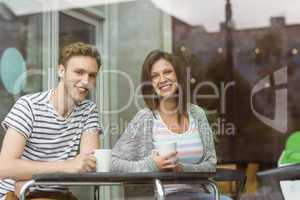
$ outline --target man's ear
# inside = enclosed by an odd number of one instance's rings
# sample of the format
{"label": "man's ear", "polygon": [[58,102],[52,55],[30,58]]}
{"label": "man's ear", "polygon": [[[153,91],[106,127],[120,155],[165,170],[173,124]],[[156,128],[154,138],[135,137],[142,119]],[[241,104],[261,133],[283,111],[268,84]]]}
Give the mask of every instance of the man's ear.
{"label": "man's ear", "polygon": [[65,66],[61,64],[59,64],[58,67],[58,75],[61,79],[63,77],[65,70]]}

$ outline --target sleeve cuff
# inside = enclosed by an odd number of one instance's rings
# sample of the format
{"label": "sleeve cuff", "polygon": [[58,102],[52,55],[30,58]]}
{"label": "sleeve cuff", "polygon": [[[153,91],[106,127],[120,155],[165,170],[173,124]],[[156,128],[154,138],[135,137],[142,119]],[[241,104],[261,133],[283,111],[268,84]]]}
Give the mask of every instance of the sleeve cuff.
{"label": "sleeve cuff", "polygon": [[96,133],[100,135],[104,133],[103,132],[102,129],[98,127],[99,128],[94,127],[93,128],[89,128],[83,131],[83,134],[89,134]]}
{"label": "sleeve cuff", "polygon": [[157,172],[159,171],[159,169],[156,164],[155,162],[151,157],[150,155],[147,159],[147,163],[149,163],[150,171]]}

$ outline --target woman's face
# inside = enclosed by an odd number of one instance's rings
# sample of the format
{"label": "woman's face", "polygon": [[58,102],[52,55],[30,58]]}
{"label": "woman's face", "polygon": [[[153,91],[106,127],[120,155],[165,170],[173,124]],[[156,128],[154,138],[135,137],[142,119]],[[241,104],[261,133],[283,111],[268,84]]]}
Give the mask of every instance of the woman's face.
{"label": "woman's face", "polygon": [[151,72],[151,78],[152,84],[156,93],[160,96],[163,97],[170,97],[176,93],[178,85],[175,71],[171,63],[166,60],[162,58],[161,59],[155,62],[152,67]]}

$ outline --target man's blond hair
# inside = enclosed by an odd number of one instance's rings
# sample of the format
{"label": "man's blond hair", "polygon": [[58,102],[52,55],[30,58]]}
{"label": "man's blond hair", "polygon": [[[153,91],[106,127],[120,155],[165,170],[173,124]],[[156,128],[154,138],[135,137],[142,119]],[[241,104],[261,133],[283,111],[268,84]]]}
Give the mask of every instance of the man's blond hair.
{"label": "man's blond hair", "polygon": [[61,64],[65,66],[66,67],[68,61],[71,57],[76,56],[88,56],[94,58],[96,61],[99,69],[101,65],[101,59],[100,54],[97,49],[93,46],[92,45],[80,42],[76,42],[66,46],[61,50],[59,60],[59,64]]}

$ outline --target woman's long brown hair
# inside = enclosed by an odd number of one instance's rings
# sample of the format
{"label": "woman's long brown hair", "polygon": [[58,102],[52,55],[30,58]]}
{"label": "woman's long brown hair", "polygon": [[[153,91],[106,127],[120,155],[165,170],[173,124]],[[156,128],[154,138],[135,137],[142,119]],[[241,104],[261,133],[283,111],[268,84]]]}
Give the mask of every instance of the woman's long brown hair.
{"label": "woman's long brown hair", "polygon": [[160,101],[160,97],[158,95],[155,91],[152,85],[151,72],[153,66],[158,60],[163,59],[171,63],[174,69],[177,78],[178,88],[176,97],[176,101],[179,115],[178,119],[180,123],[182,116],[187,114],[187,105],[188,101],[187,94],[187,79],[186,81],[187,76],[185,68],[180,61],[178,57],[172,54],[158,50],[154,50],[148,54],[144,61],[142,70],[141,79],[142,84],[141,89],[144,100],[147,107],[153,111],[158,109]]}

